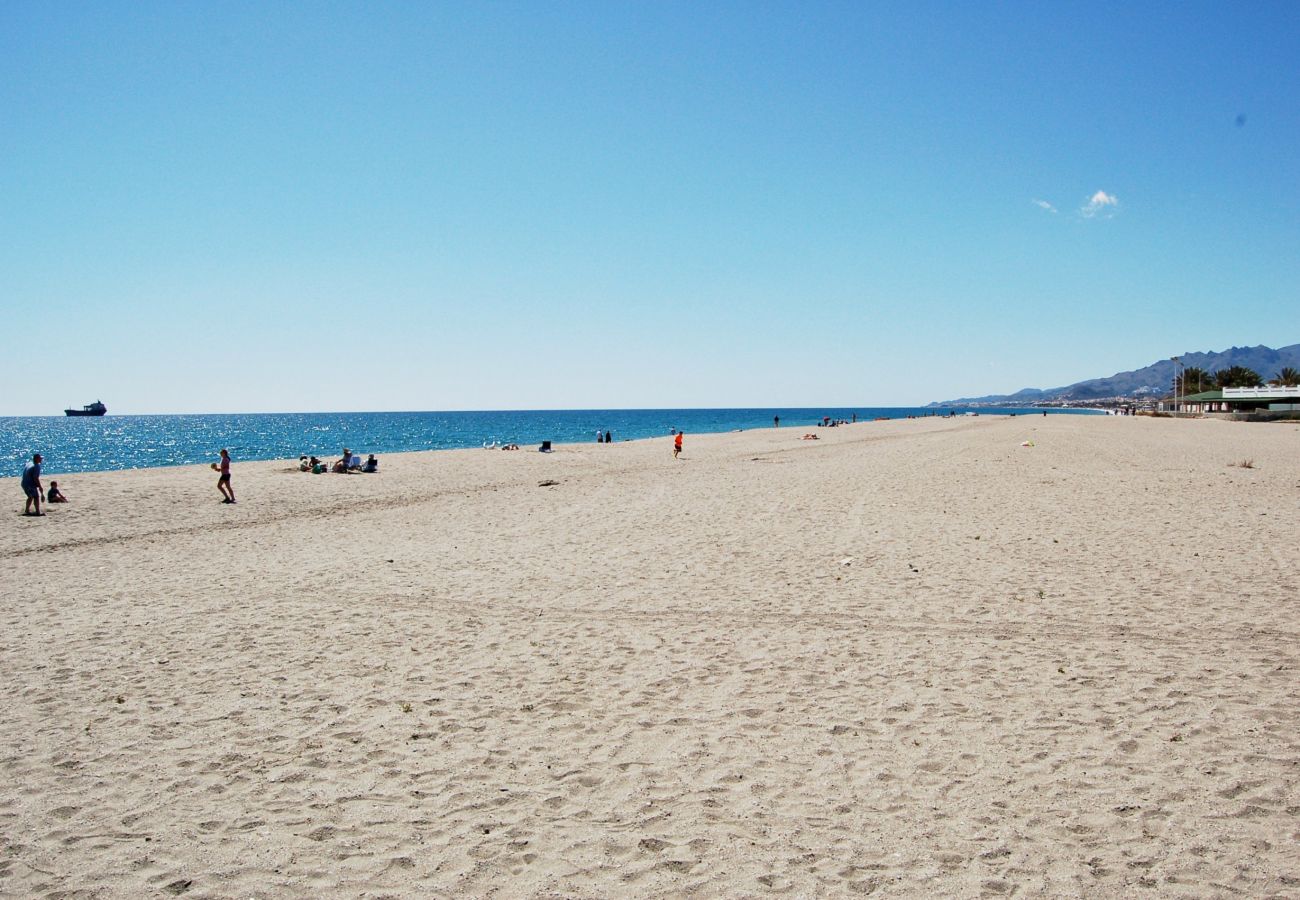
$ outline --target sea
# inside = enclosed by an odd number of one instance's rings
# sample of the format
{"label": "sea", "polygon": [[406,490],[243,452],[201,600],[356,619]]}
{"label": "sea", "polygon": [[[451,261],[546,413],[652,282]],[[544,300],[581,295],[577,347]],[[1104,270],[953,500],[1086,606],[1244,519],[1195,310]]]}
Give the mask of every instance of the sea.
{"label": "sea", "polygon": [[[527,448],[547,439],[555,444],[595,442],[597,432],[609,431],[615,441],[667,436],[676,430],[699,434],[772,427],[774,418],[779,416],[781,427],[811,428],[825,419],[866,421],[977,412],[982,415],[1041,414],[1042,410],[969,408],[829,407],[795,408],[567,410],[163,415],[108,415],[101,417],[0,417],[0,475],[18,475],[34,452],[43,454],[43,471],[50,474],[133,469],[212,462],[224,446],[236,461],[296,459],[303,454],[334,460],[345,447],[362,454],[469,448],[510,442]],[[1100,414],[1094,410],[1046,409],[1047,414]]]}

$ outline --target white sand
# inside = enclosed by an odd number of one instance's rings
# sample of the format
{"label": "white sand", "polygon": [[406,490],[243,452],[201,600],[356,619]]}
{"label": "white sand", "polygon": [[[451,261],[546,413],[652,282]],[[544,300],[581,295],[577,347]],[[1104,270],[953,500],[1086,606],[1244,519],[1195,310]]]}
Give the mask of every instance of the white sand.
{"label": "white sand", "polygon": [[563,447],[555,454],[465,451],[385,456],[379,476],[302,476],[284,463],[234,463],[237,506],[222,506],[207,467],[56,477],[73,502],[40,519],[23,519],[17,479],[0,480],[13,512],[0,534],[0,896],[118,897],[767,895],[883,895],[1300,896],[1300,427],[1199,421],[1025,416],[858,424],[801,443],[798,429],[687,437],[683,460],[671,459],[670,440]]}

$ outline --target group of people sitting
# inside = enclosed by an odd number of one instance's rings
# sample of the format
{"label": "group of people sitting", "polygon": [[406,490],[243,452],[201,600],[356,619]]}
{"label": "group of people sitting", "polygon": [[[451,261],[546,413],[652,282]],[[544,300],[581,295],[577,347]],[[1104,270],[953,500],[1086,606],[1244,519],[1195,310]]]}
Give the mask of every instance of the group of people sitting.
{"label": "group of people sitting", "polygon": [[324,462],[317,457],[304,455],[300,456],[299,465],[300,471],[315,474],[330,472],[341,474],[346,474],[358,472],[365,473],[374,473],[378,471],[378,459],[371,453],[364,462],[359,455],[352,453],[349,448],[344,448],[342,457],[331,464]]}

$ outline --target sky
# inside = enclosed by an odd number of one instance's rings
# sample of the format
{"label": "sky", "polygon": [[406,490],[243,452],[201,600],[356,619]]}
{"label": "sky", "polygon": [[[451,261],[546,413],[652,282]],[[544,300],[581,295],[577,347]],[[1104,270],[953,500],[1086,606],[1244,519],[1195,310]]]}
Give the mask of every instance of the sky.
{"label": "sky", "polygon": [[1300,3],[502,3],[11,2],[0,4],[0,311],[7,341],[0,363],[0,415],[46,415],[103,398],[113,413],[899,405],[1062,384],[1136,368],[1181,352],[1300,341]]}

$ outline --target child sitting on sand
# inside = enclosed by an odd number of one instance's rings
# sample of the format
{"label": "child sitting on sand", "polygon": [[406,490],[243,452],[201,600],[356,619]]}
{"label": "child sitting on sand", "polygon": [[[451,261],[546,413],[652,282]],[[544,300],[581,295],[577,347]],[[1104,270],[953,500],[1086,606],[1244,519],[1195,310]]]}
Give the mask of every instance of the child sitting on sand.
{"label": "child sitting on sand", "polygon": [[64,503],[68,502],[67,498],[63,495],[58,487],[57,481],[51,481],[47,492],[46,503]]}

